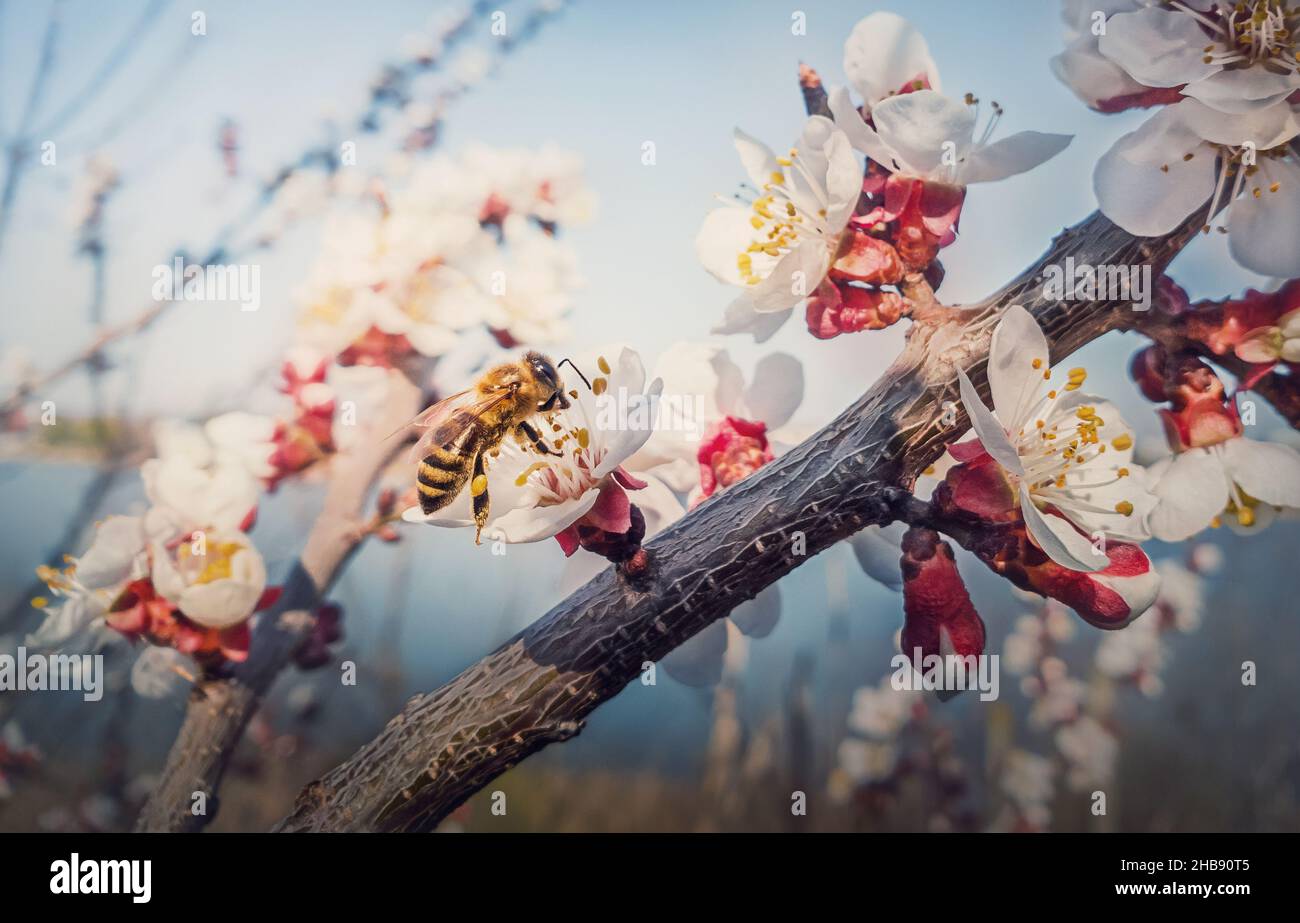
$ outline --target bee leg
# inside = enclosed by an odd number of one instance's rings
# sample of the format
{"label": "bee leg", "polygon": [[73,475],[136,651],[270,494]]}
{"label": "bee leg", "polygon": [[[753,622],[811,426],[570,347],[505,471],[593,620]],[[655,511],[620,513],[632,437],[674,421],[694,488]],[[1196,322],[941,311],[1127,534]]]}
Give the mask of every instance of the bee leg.
{"label": "bee leg", "polygon": [[490,506],[490,500],[482,452],[475,455],[470,486],[474,519],[476,526],[476,544],[481,544],[481,532],[488,518]]}
{"label": "bee leg", "polygon": [[527,421],[520,423],[517,428],[522,434],[534,447],[540,454],[551,455],[558,457],[562,456],[561,452],[551,450],[546,444],[540,435]]}

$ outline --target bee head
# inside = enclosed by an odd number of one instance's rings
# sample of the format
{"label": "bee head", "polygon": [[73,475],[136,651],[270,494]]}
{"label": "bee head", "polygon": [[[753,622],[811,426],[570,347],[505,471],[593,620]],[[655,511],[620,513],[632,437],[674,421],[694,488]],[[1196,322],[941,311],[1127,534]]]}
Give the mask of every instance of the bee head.
{"label": "bee head", "polygon": [[524,358],[524,362],[543,387],[547,396],[539,405],[539,409],[544,412],[550,411],[558,404],[562,409],[570,406],[567,398],[563,393],[563,385],[555,365],[547,356],[535,351],[529,351]]}
{"label": "bee head", "polygon": [[560,385],[558,373],[553,363],[547,356],[535,351],[529,351],[523,359],[531,371],[545,384],[553,389],[557,389]]}

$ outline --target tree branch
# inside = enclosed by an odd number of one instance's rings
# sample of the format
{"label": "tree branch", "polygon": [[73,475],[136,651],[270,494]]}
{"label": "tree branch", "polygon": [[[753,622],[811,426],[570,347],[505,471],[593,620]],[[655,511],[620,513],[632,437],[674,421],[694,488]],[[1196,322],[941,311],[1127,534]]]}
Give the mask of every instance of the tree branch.
{"label": "tree branch", "polygon": [[301,793],[291,814],[276,827],[282,831],[428,831],[468,797],[532,753],[578,733],[591,712],[677,646],[814,555],[868,525],[893,521],[901,494],[966,426],[964,417],[945,427],[944,408],[958,403],[957,368],[965,368],[986,393],[983,371],[992,330],[1002,307],[1017,302],[1032,310],[1048,336],[1055,362],[1118,325],[1128,302],[1052,302],[1044,299],[1041,272],[1069,256],[1089,265],[1150,263],[1157,276],[1204,222],[1204,214],[1193,215],[1178,231],[1164,238],[1135,239],[1096,213],[1060,235],[1040,261],[992,297],[964,310],[930,312],[913,326],[903,353],[865,395],[809,440],[699,506],[648,544],[650,568],[634,585],[609,568],[518,635],[436,691],[413,698],[373,741]]}
{"label": "tree branch", "polygon": [[[226,677],[205,677],[196,684],[187,707],[185,718],[157,785],[137,820],[137,831],[187,831],[200,829],[216,813],[215,796],[227,763],[246,726],[274,679],[287,665],[314,625],[314,611],[359,545],[364,532],[363,513],[366,499],[378,475],[405,443],[384,438],[410,420],[420,408],[420,390],[400,373],[391,372],[382,414],[371,422],[355,450],[337,457],[324,504],[276,605],[260,617],[252,640],[249,659]],[[210,802],[205,813],[196,815],[191,810],[195,793],[202,792]]]}
{"label": "tree branch", "polygon": [[[1251,377],[1252,366],[1232,353],[1217,354],[1203,342],[1187,337],[1184,333],[1186,318],[1159,310],[1136,312],[1124,319],[1122,327],[1140,332],[1161,346],[1170,356],[1182,352],[1190,352],[1216,364],[1230,373],[1240,381]],[[1250,390],[1265,398],[1293,428],[1300,429],[1300,379],[1275,369],[1251,385]]]}

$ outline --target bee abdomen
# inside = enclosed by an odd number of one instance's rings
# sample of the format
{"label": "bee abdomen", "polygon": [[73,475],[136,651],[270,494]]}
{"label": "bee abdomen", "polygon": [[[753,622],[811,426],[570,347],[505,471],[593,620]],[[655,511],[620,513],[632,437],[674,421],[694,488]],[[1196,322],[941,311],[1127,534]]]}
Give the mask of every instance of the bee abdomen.
{"label": "bee abdomen", "polygon": [[435,446],[419,465],[417,477],[417,486],[422,511],[427,515],[448,505],[460,491],[468,477],[469,467],[466,458]]}

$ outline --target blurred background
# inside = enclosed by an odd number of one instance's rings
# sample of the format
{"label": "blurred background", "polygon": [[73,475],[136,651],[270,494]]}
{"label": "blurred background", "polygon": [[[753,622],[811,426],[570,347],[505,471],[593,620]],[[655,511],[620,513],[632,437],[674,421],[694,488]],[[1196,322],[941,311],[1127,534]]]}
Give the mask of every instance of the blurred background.
{"label": "blurred background", "polygon": [[[796,317],[767,344],[708,336],[731,295],[699,266],[692,241],[716,194],[731,195],[743,175],[730,140],[735,125],[779,148],[795,137],[804,118],[796,67],[808,62],[832,85],[842,83],[842,44],[857,20],[878,8],[901,12],[925,33],[950,96],[970,91],[1005,108],[999,134],[1030,128],[1076,136],[1065,152],[1033,172],[970,191],[939,297],[951,304],[977,299],[1018,274],[1058,232],[1095,209],[1090,176],[1097,157],[1144,116],[1092,114],[1052,77],[1047,60],[1062,47],[1054,2],[801,3],[807,33],[792,35],[790,3],[560,4],[229,0],[206,11],[205,32],[194,35],[193,9],[161,0],[0,2],[0,383],[4,394],[151,306],[152,269],[178,252],[254,260],[261,268],[261,310],[184,302],[32,398],[58,402],[59,427],[14,427],[0,439],[0,649],[12,650],[43,618],[30,604],[34,569],[55,554],[84,550],[87,522],[145,507],[138,470],[156,421],[277,408],[276,373],[301,312],[300,289],[318,259],[338,184],[323,152],[352,139],[365,177],[401,177],[427,156],[552,144],[580,156],[594,203],[590,220],[562,231],[584,281],[568,312],[572,334],[555,351],[619,339],[652,359],[681,339],[722,344],[744,370],[775,349],[804,360],[805,396],[794,423],[820,427],[867,387],[900,349],[904,327],[816,342]],[[1106,638],[1069,614],[1017,593],[964,554],[959,562],[1004,667],[999,699],[899,697],[883,689],[901,620],[901,596],[865,577],[847,545],[821,554],[780,582],[781,620],[763,639],[732,632],[721,682],[693,688],[661,672],[654,686],[634,684],[596,713],[578,738],[540,753],[499,780],[511,809],[493,817],[483,792],[442,825],[445,830],[1294,830],[1300,827],[1300,678],[1293,559],[1300,526],[1281,520],[1259,536],[1212,531],[1197,545],[1147,547],[1167,572],[1165,599],[1128,631]],[[368,542],[334,589],[346,635],[326,668],[284,674],[235,755],[213,830],[265,829],[285,813],[298,789],[374,735],[410,695],[444,683],[564,598],[564,561],[552,542],[511,548],[512,580],[500,581],[465,534],[409,528],[398,543]],[[128,648],[103,701],[85,704],[78,693],[0,694],[0,830],[127,829],[183,717],[184,694],[144,700],[127,687]],[[289,567],[318,506],[321,485],[303,478],[262,499],[256,537],[275,582]],[[1152,454],[1161,443],[1158,421],[1123,373],[1138,338],[1111,334],[1078,354],[1094,389],[1117,402]],[[1193,243],[1170,272],[1194,297],[1226,296],[1262,282],[1235,267],[1217,234]],[[416,78],[393,90],[392,73],[423,57],[449,21],[464,22]],[[1288,440],[1287,428],[1260,407],[1259,436]],[[490,30],[499,11],[518,26],[505,43]],[[808,794],[808,818],[791,818],[791,791]],[[358,685],[339,684],[338,661],[357,663]],[[1258,685],[1241,684],[1243,661],[1257,664]],[[1090,813],[1096,789],[1109,797],[1105,816]]]}

